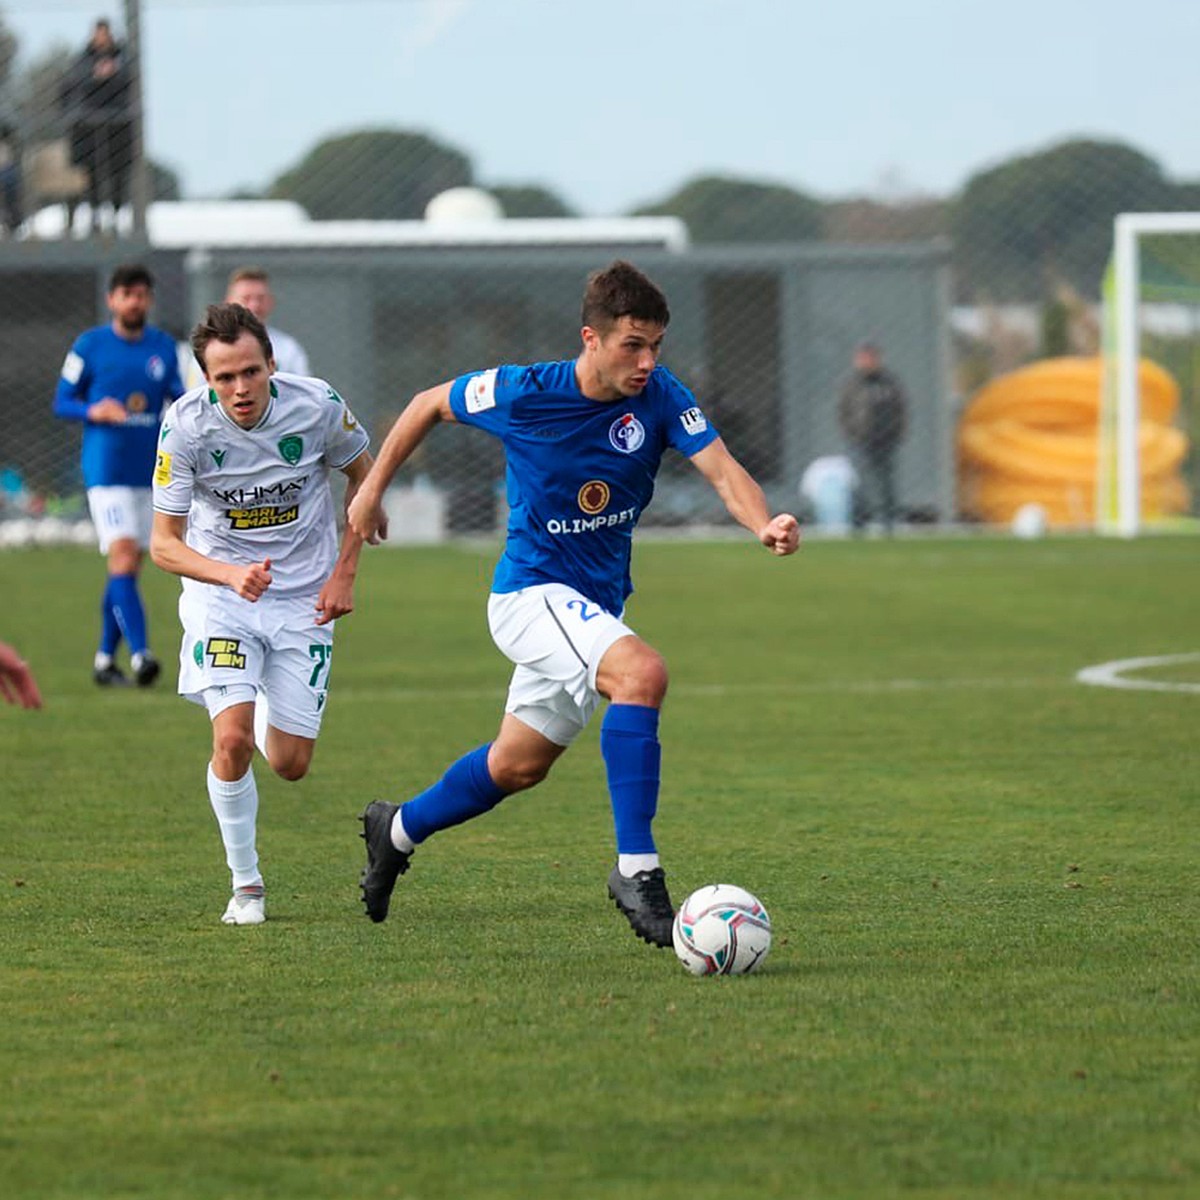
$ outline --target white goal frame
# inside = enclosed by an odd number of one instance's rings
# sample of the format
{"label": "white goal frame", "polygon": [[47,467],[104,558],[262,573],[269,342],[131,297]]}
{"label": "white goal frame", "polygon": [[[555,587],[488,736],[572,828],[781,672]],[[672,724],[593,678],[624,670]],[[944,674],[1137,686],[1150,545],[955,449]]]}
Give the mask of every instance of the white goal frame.
{"label": "white goal frame", "polygon": [[1116,507],[1115,518],[1109,514],[1102,430],[1101,455],[1096,513],[1099,531],[1128,538],[1136,536],[1141,530],[1140,463],[1138,432],[1141,411],[1138,370],[1141,353],[1141,339],[1139,321],[1140,239],[1147,235],[1200,233],[1200,212],[1150,213],[1122,213],[1115,217],[1113,267],[1115,390],[1115,461]]}

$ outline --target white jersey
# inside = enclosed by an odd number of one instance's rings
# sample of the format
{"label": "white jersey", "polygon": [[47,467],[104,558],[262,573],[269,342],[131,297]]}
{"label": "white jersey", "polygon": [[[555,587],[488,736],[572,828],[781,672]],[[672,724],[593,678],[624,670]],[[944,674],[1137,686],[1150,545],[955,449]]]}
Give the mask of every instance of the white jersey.
{"label": "white jersey", "polygon": [[266,330],[273,347],[273,356],[277,373],[308,376],[310,372],[308,356],[300,342],[290,335],[272,326],[267,326]]}
{"label": "white jersey", "polygon": [[[270,401],[262,419],[251,429],[242,429],[227,414],[208,387],[193,388],[174,403],[162,427],[153,484],[155,511],[188,518],[186,541],[196,551],[215,560],[244,565],[270,558],[273,580],[268,596],[315,595],[330,575],[338,550],[337,528],[328,471],[344,467],[366,451],[369,438],[338,393],[321,379],[277,374],[270,379]],[[218,586],[183,578],[184,590],[206,590]]]}

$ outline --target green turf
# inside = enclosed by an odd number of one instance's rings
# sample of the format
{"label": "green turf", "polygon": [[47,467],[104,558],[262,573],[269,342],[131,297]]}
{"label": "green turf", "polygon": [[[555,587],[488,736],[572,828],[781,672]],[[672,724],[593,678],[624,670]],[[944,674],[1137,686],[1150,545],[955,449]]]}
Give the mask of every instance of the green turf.
{"label": "green turf", "polygon": [[[507,673],[483,623],[491,548],[369,551],[354,614],[339,626],[329,713],[310,777],[287,785],[257,766],[270,921],[259,929],[220,926],[228,879],[204,789],[208,720],[165,686],[153,692],[102,693],[89,682],[102,563],[92,551],[41,549],[0,554],[6,604],[0,633],[33,660],[47,700],[44,712],[0,711],[0,819],[4,896],[0,917],[0,1178],[5,1196],[28,1198],[432,1198],[1035,1197],[1079,1199],[1200,1195],[1200,1010],[1196,694],[1087,688],[1072,681],[1078,668],[1108,660],[1199,651],[1200,556],[1195,540],[1167,538],[1124,543],[1078,539],[815,543],[783,562],[746,543],[640,545],[630,621],[668,657],[673,683],[664,721],[664,784],[657,830],[676,899],[704,882],[736,882],[759,894],[775,920],[776,942],[760,975],[700,980],[636,940],[604,896],[612,836],[594,726],[539,789],[422,848],[384,926],[371,926],[358,905],[358,810],[373,796],[405,797],[495,730]],[[177,640],[174,581],[151,570],[146,581],[155,642],[169,660]],[[1200,662],[1148,672],[1163,680],[1200,682]]]}

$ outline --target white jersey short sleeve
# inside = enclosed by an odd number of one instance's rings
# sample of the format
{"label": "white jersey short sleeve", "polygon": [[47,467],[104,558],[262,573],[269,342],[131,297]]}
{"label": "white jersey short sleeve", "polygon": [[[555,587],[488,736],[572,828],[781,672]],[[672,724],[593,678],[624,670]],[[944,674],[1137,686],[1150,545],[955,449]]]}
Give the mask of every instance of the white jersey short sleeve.
{"label": "white jersey short sleeve", "polygon": [[[271,398],[263,418],[253,429],[242,429],[228,416],[208,387],[193,388],[175,403],[162,428],[154,476],[154,507],[157,512],[188,516],[186,542],[197,552],[219,561],[245,565],[271,558],[273,581],[269,594],[277,597],[317,594],[336,561],[338,533],[329,481],[330,469],[344,468],[367,449],[368,437],[344,401],[326,382],[317,379],[277,374],[271,378]],[[185,591],[217,587],[184,578]]]}

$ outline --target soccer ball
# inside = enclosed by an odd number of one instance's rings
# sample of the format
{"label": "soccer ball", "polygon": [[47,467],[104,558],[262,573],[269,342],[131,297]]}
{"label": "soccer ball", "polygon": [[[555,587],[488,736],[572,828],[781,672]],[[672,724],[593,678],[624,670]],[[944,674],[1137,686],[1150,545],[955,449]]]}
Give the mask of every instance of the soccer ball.
{"label": "soccer ball", "polygon": [[673,941],[676,954],[686,969],[697,975],[748,973],[756,969],[767,955],[772,939],[771,923],[768,913],[756,897],[742,888],[727,884],[715,884],[700,888],[687,897],[675,916],[673,927]]}

